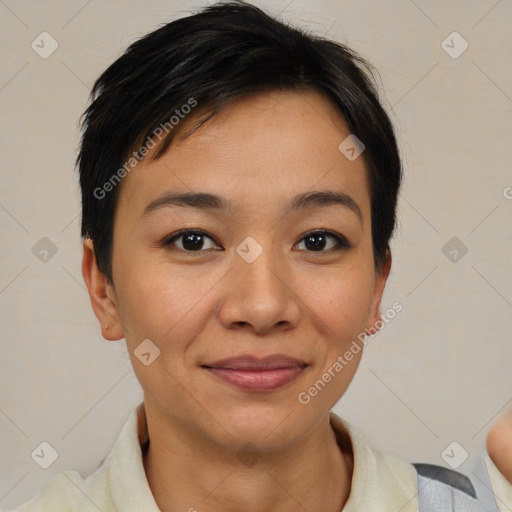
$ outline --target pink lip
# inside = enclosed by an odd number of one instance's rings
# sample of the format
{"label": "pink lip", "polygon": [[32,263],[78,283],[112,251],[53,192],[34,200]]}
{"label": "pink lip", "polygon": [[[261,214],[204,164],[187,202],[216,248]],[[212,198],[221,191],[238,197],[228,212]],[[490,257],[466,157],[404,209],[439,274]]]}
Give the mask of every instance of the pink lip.
{"label": "pink lip", "polygon": [[208,371],[217,377],[244,390],[259,391],[268,391],[276,389],[295,380],[307,365],[305,362],[282,355],[274,355],[259,359],[252,356],[248,355],[232,358],[224,359],[207,365],[203,365]]}
{"label": "pink lip", "polygon": [[266,356],[261,358],[248,354],[249,355],[244,354],[239,356],[227,358],[211,363],[202,365],[213,368],[221,368],[241,370],[268,370],[282,368],[287,368],[295,366],[307,366],[304,361],[288,356],[281,354],[275,354]]}
{"label": "pink lip", "polygon": [[292,381],[303,371],[304,367],[294,366],[294,367],[274,369],[272,370],[237,370],[221,368],[207,368],[209,372],[227,382],[245,390],[259,391],[274,390]]}

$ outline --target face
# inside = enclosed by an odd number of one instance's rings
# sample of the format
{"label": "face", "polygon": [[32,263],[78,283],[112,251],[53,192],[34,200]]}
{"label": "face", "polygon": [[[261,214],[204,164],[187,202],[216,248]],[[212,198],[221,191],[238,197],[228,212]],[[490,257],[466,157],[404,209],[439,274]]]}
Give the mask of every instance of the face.
{"label": "face", "polygon": [[[175,422],[200,435],[228,448],[251,442],[264,451],[300,439],[317,425],[347,390],[360,361],[362,349],[336,371],[332,366],[349,350],[357,336],[376,322],[390,260],[375,274],[372,245],[370,198],[364,159],[348,160],[337,147],[350,133],[346,124],[331,104],[316,92],[294,93],[273,92],[239,100],[184,140],[175,139],[167,152],[157,161],[143,161],[123,179],[115,216],[112,265],[113,287],[96,271],[89,241],[84,248],[84,275],[106,339],[126,339],[133,367],[144,391],[145,398],[164,421]],[[205,367],[227,358],[250,356],[258,359],[278,354],[294,359],[299,365],[249,376],[249,371],[213,370]],[[212,202],[177,203],[164,199],[167,194],[202,193],[216,195],[230,206],[222,209]],[[339,201],[302,201],[293,207],[296,196],[322,191],[340,194]],[[152,340],[144,345],[146,366],[137,356],[142,340]],[[320,378],[326,384],[314,393],[307,392]]]}

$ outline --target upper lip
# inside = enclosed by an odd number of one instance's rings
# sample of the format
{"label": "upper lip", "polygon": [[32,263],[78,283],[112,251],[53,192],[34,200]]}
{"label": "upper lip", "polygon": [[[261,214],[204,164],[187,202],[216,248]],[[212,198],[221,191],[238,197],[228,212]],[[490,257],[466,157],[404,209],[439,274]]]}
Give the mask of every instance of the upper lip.
{"label": "upper lip", "polygon": [[303,361],[289,356],[280,354],[276,354],[260,358],[250,355],[244,355],[223,359],[215,362],[202,365],[202,366],[212,368],[221,368],[243,370],[269,370],[282,368],[299,367],[304,367],[308,365]]}

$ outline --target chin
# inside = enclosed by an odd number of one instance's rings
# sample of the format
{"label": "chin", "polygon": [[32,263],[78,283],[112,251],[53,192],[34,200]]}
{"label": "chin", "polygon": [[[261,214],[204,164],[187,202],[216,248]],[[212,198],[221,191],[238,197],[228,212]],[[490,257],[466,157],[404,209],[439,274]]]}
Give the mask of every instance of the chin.
{"label": "chin", "polygon": [[251,406],[247,405],[240,408],[225,409],[224,419],[219,418],[219,423],[225,427],[227,431],[233,434],[230,438],[232,444],[235,437],[240,446],[250,442],[263,450],[267,449],[271,451],[280,447],[284,447],[292,442],[295,437],[303,437],[302,429],[307,430],[307,425],[301,426],[300,418],[297,413],[281,404],[274,406],[267,404],[255,404]]}

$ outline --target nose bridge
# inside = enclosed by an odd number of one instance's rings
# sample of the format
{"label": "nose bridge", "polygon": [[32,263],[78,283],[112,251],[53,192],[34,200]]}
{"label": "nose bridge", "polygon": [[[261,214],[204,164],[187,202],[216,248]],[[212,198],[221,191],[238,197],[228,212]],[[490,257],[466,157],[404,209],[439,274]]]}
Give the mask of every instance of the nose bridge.
{"label": "nose bridge", "polygon": [[[237,247],[236,251],[237,255],[241,261],[236,262],[235,267],[240,279],[245,280],[252,285],[253,289],[259,288],[266,293],[277,292],[277,288],[281,287],[282,283],[276,275],[284,271],[282,262],[283,258],[276,249],[272,238],[269,234],[266,238],[264,246],[259,244],[253,237],[248,237]],[[276,291],[271,289],[276,287]]]}
{"label": "nose bridge", "polygon": [[256,296],[261,295],[261,300],[276,300],[283,295],[287,295],[283,281],[286,272],[284,260],[284,255],[277,249],[272,232],[267,232],[258,236],[259,242],[254,238],[249,236],[240,243],[236,250],[237,255],[240,260],[235,263],[235,270],[242,286],[244,282],[246,286],[246,293],[253,294]]}
{"label": "nose bridge", "polygon": [[273,244],[273,237],[268,233],[259,237],[261,244],[254,237],[247,237],[237,246],[231,274],[231,282],[224,297],[220,313],[222,322],[227,326],[235,324],[251,324],[253,328],[259,331],[267,330],[278,324],[286,323],[293,324],[298,320],[299,309],[291,289],[294,287],[287,283],[290,275],[286,267],[286,258]]}

